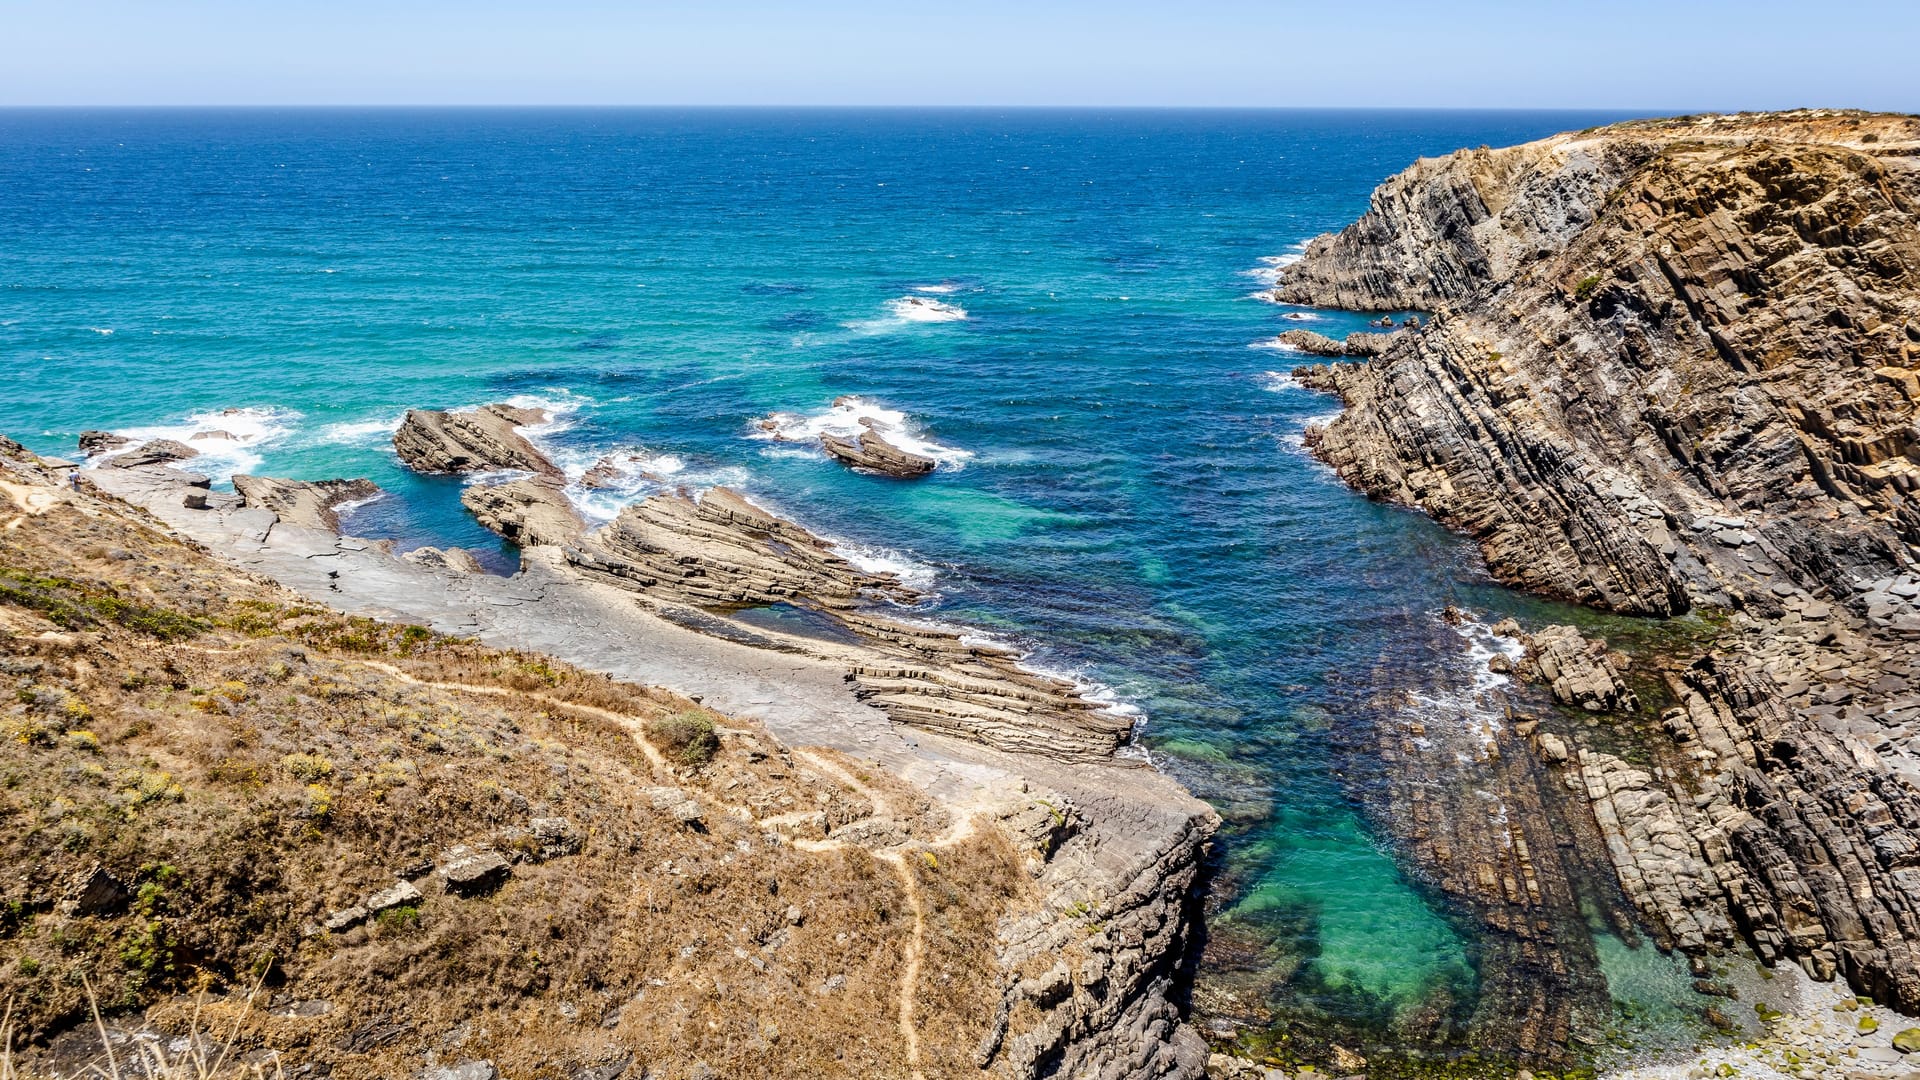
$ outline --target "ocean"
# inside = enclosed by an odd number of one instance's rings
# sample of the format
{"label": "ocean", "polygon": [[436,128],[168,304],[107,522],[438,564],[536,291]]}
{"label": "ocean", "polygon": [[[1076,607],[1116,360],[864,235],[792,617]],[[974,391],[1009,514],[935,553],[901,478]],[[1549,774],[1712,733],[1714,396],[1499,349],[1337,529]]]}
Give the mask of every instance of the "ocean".
{"label": "ocean", "polygon": [[[538,438],[576,478],[610,452],[622,474],[612,489],[573,491],[597,521],[662,486],[732,485],[839,541],[852,556],[938,590],[934,616],[983,628],[1138,711],[1147,752],[1225,815],[1209,923],[1252,945],[1228,972],[1201,960],[1195,1000],[1229,991],[1280,1026],[1363,1007],[1386,1021],[1440,989],[1470,1007],[1476,981],[1474,928],[1404,869],[1370,825],[1340,759],[1341,736],[1366,722],[1352,677],[1386,665],[1438,674],[1454,691],[1421,699],[1436,724],[1487,724],[1487,634],[1436,630],[1449,602],[1494,617],[1539,607],[1490,583],[1473,548],[1419,515],[1357,497],[1301,449],[1303,428],[1338,407],[1287,376],[1303,358],[1269,344],[1291,326],[1343,335],[1364,317],[1279,308],[1253,296],[1309,238],[1352,221],[1377,183],[1423,155],[1516,142],[1617,118],[1590,113],[943,110],[394,110],[0,111],[0,430],[44,454],[70,453],[84,428],[176,437],[216,427],[234,438],[201,442],[207,467],[310,479],[366,475],[394,494],[349,515],[357,534],[479,549],[497,571],[515,559],[459,507],[459,481],[404,472],[387,441],[404,410],[512,400],[554,413]],[[895,419],[942,464],[915,483],[849,473],[805,441],[869,414]],[[1606,941],[1621,970],[1671,972]]]}

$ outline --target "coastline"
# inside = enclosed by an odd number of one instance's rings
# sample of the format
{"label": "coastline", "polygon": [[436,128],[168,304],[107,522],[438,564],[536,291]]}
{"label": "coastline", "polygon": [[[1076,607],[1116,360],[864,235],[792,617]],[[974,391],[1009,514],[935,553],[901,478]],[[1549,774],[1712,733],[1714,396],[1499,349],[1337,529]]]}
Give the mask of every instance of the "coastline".
{"label": "coastline", "polygon": [[[824,641],[755,626],[748,642],[722,639],[646,609],[632,592],[579,572],[560,547],[527,547],[522,572],[509,578],[404,560],[382,545],[287,521],[231,495],[209,494],[206,509],[186,508],[197,479],[165,466],[87,470],[85,482],[146,512],[222,559],[335,610],[385,621],[411,623],[493,645],[543,652],[588,670],[673,691],[722,713],[758,721],[784,747],[827,746],[883,770],[951,809],[975,808],[1034,792],[1070,807],[1077,828],[1046,861],[1036,880],[1052,911],[1071,910],[1105,929],[1087,939],[1078,919],[1052,917],[1004,928],[996,949],[1008,973],[1061,948],[1063,934],[1088,946],[1098,957],[1077,973],[1044,973],[1045,989],[1008,978],[1002,1012],[1023,1020],[984,1061],[1023,1077],[1045,1061],[1073,1062],[1099,1076],[1198,1077],[1205,1061],[1205,1043],[1181,1021],[1175,985],[1192,929],[1190,893],[1217,816],[1168,777],[1131,761],[1068,760],[994,749],[979,742],[900,724],[858,694],[850,670],[898,662],[866,646]],[[1046,1002],[1034,1016],[1021,1012],[1026,1001]]]}

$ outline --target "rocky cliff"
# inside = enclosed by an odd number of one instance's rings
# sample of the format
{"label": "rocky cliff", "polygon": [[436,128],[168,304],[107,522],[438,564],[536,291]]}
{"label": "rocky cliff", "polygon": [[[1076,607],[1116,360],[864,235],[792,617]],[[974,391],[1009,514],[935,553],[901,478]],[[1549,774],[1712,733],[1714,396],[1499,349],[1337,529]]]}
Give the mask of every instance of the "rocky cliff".
{"label": "rocky cliff", "polygon": [[[1641,771],[1590,748],[1556,748],[1591,799],[1623,885],[1665,942],[1704,952],[1742,935],[1766,960],[1790,959],[1908,1011],[1920,1010],[1913,944],[1920,939],[1920,762],[1907,750],[1920,709],[1920,581],[1913,572],[1920,545],[1920,121],[1912,117],[1808,111],[1640,122],[1422,161],[1379,187],[1365,216],[1341,233],[1314,241],[1273,291],[1277,301],[1372,310],[1423,308],[1433,316],[1366,362],[1302,368],[1302,383],[1340,394],[1348,411],[1309,436],[1314,451],[1370,496],[1418,507],[1477,540],[1494,575],[1518,587],[1627,614],[1671,616],[1699,609],[1726,619],[1711,651],[1668,675],[1677,705],[1662,718],[1676,766]],[[1623,689],[1580,642],[1555,632],[1539,646],[1556,688],[1587,709],[1619,706]]]}

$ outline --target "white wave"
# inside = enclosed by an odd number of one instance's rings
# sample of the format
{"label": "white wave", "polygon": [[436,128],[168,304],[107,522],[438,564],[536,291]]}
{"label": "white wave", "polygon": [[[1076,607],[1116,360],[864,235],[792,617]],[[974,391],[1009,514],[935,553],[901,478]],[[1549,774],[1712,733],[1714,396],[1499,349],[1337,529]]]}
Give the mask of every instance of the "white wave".
{"label": "white wave", "polygon": [[899,449],[933,459],[942,469],[957,470],[975,456],[972,452],[939,444],[917,432],[905,413],[861,397],[849,395],[837,398],[827,410],[809,415],[790,412],[777,412],[753,422],[749,437],[753,439],[806,446],[816,453],[822,434],[853,440],[870,427]]}
{"label": "white wave", "polygon": [[1299,429],[1292,437],[1292,442],[1295,447],[1304,450],[1308,431],[1314,428],[1323,427],[1342,415],[1342,411],[1328,412],[1301,418]]}
{"label": "white wave", "polygon": [[894,549],[872,545],[859,544],[843,541],[830,541],[832,551],[863,572],[878,575],[890,575],[916,591],[930,596],[934,594],[937,581],[937,571],[931,566],[921,563]]}
{"label": "white wave", "polygon": [[295,429],[301,414],[296,411],[271,407],[247,407],[193,413],[177,423],[115,429],[113,433],[129,440],[127,445],[88,460],[89,468],[151,440],[166,439],[183,443],[198,451],[198,455],[179,464],[180,468],[224,481],[236,474],[255,472],[263,460],[259,452],[284,442]]}
{"label": "white wave", "polygon": [[908,296],[889,301],[887,306],[895,317],[912,322],[945,322],[965,320],[968,316],[966,311],[960,306],[917,296]]}
{"label": "white wave", "polygon": [[1524,648],[1518,640],[1496,634],[1488,624],[1470,618],[1448,625],[1466,646],[1444,666],[1443,675],[1452,679],[1452,685],[1410,694],[1410,708],[1431,733],[1420,748],[1431,749],[1444,724],[1465,737],[1465,742],[1454,742],[1455,759],[1468,765],[1494,752],[1495,742],[1503,728],[1506,714],[1503,690],[1513,681],[1508,675],[1490,669],[1489,660],[1500,655],[1515,663],[1524,656]]}
{"label": "white wave", "polygon": [[563,388],[549,388],[540,394],[519,394],[507,397],[503,403],[516,408],[540,410],[548,417],[544,422],[520,426],[520,433],[545,453],[550,449],[540,441],[573,427],[579,412],[595,403],[593,399]]}
{"label": "white wave", "polygon": [[1328,317],[1318,313],[1297,310],[1283,313],[1280,318],[1292,321],[1323,321]]}
{"label": "white wave", "polygon": [[103,336],[110,336],[115,332],[113,328],[94,327],[90,326],[85,329]]}
{"label": "white wave", "polygon": [[1276,337],[1250,343],[1249,348],[1263,349],[1292,354],[1305,354],[1302,350]]}
{"label": "white wave", "polygon": [[1294,376],[1289,373],[1268,371],[1262,373],[1258,378],[1263,389],[1273,392],[1281,392],[1300,388],[1300,384]]}
{"label": "white wave", "polygon": [[734,467],[700,468],[676,453],[651,451],[643,447],[624,445],[607,450],[573,447],[557,449],[548,455],[567,477],[564,492],[575,507],[591,524],[612,521],[625,507],[649,497],[682,487],[701,491],[718,486],[737,486],[749,479],[745,470]]}
{"label": "white wave", "polygon": [[960,286],[950,282],[943,282],[934,284],[909,286],[916,293],[936,295],[949,295],[959,291]]}
{"label": "white wave", "polygon": [[314,442],[329,445],[353,445],[385,441],[390,438],[404,420],[404,412],[390,416],[358,421],[339,422],[323,426],[313,437]]}

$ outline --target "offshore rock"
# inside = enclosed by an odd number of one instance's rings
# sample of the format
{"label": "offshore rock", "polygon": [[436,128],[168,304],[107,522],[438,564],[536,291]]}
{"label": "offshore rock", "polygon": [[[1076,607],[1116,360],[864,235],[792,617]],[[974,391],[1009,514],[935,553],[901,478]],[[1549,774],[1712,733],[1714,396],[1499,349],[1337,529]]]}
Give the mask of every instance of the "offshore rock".
{"label": "offshore rock", "polygon": [[829,434],[821,435],[822,448],[831,456],[854,468],[903,479],[923,476],[933,471],[938,463],[932,458],[906,451],[887,441],[870,419],[862,421],[865,428],[856,439],[851,440]]}
{"label": "offshore rock", "polygon": [[546,412],[503,404],[491,404],[463,411],[409,410],[392,439],[396,452],[404,463],[416,471],[426,473],[465,473],[495,470],[521,470],[558,480],[562,473],[518,431],[519,427],[547,422]]}
{"label": "offshore rock", "polygon": [[90,457],[103,452],[114,450],[129,444],[131,440],[112,432],[101,430],[87,430],[80,433],[78,437],[78,447],[82,454]]}
{"label": "offshore rock", "polygon": [[[1584,747],[1578,754],[1581,783],[1622,886],[1663,940],[1696,953],[1722,948],[1737,933],[1768,963],[1786,960],[1906,1011],[1920,1010],[1920,693],[1920,586],[1911,571],[1920,548],[1920,425],[1920,119],[1807,110],[1627,123],[1499,150],[1474,150],[1422,161],[1376,190],[1368,215],[1338,235],[1317,240],[1275,287],[1277,300],[1368,310],[1425,308],[1436,316],[1367,363],[1303,368],[1301,383],[1340,394],[1348,412],[1308,436],[1314,451],[1370,496],[1419,507],[1478,541],[1493,573],[1508,584],[1618,612],[1669,616],[1700,606],[1732,611],[1710,651],[1668,677],[1678,704],[1661,718],[1682,768],[1636,768]],[[1575,637],[1551,634],[1534,658],[1563,701],[1626,709],[1617,675]]]}
{"label": "offshore rock", "polygon": [[1337,340],[1307,329],[1293,329],[1279,333],[1275,339],[1277,343],[1310,355],[1333,358],[1342,357],[1371,357],[1383,353],[1398,337],[1394,334],[1359,332],[1350,334],[1343,340]]}
{"label": "offshore rock", "polygon": [[271,511],[282,521],[294,525],[337,532],[339,528],[337,509],[341,504],[371,499],[381,495],[381,489],[369,480],[356,478],[307,482],[241,474],[233,476],[232,483],[243,507],[262,507]]}

